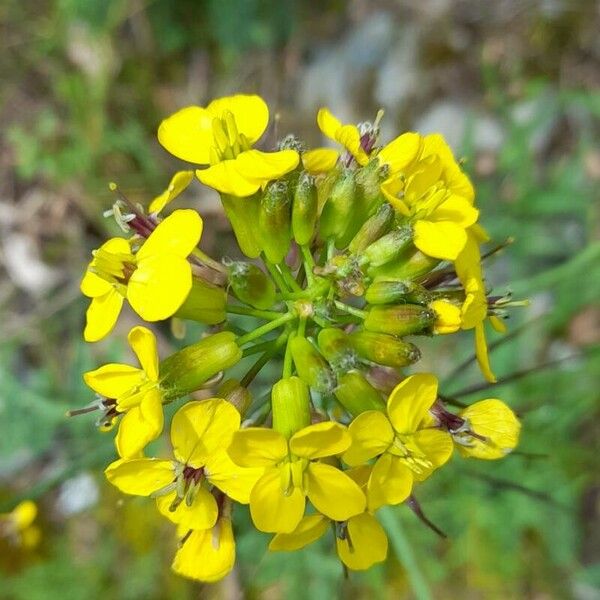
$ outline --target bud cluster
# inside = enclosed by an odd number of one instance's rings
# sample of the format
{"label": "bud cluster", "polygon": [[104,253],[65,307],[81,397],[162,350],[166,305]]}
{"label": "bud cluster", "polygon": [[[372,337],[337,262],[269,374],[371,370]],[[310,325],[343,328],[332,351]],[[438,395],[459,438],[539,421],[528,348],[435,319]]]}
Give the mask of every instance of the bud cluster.
{"label": "bud cluster", "polygon": [[[211,325],[206,337],[160,360],[154,333],[140,324],[127,336],[140,367],[109,363],[83,376],[98,398],[71,414],[98,411],[102,431],[117,425],[115,443],[119,458],[105,469],[108,480],[124,493],[155,497],[159,512],[176,525],[180,543],[172,568],[181,575],[203,581],[216,581],[231,571],[236,555],[231,513],[235,505],[248,504],[255,528],[273,534],[271,551],[294,551],[333,530],[338,556],[348,569],[362,570],[386,559],[388,541],[376,515],[379,507],[404,503],[423,516],[412,491],[452,457],[454,449],[464,457],[500,459],[517,446],[520,424],[511,409],[495,397],[481,400],[454,414],[442,399],[434,374],[418,372],[419,338],[474,329],[477,358],[485,379],[494,382],[485,340],[486,322],[500,330],[509,298],[490,297],[484,281],[480,247],[489,237],[479,223],[473,187],[441,135],[406,133],[382,146],[377,123],[342,124],[325,107],[318,112],[317,125],[338,146],[308,150],[293,136],[286,137],[273,152],[253,148],[268,125],[269,109],[259,96],[235,95],[179,110],[161,123],[157,137],[167,152],[199,168],[175,173],[167,189],[145,208],[134,205],[112,184],[118,198],[113,213],[129,236],[112,238],[95,251],[80,287],[90,301],[84,338],[96,342],[112,332],[125,299],[144,322],[155,322],[174,317]],[[245,260],[213,259],[199,247],[204,223],[196,210],[178,209],[165,216],[164,209],[192,184],[194,178],[217,191]],[[185,402],[170,422],[171,457],[145,458],[145,447],[165,430],[163,406],[202,388],[215,389],[212,399]],[[266,403],[252,397],[253,380],[263,367],[273,361],[279,370]],[[242,332],[230,316],[243,315],[256,321],[252,329]],[[239,377],[233,374],[255,356]]]}

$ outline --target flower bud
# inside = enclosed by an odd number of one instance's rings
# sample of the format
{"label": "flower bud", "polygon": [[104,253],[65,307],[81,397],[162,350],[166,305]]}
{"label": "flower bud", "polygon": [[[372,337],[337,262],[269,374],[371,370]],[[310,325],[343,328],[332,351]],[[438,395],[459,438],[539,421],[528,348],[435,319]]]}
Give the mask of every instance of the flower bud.
{"label": "flower bud", "polygon": [[256,196],[242,198],[221,194],[222,203],[227,217],[230,222],[237,241],[240,248],[244,255],[250,258],[255,258],[259,256],[261,251],[261,247],[256,225],[258,220],[259,200]]}
{"label": "flower bud", "polygon": [[273,282],[259,267],[251,263],[240,261],[235,261],[227,265],[229,274],[229,280],[231,288],[238,299],[243,302],[259,309],[268,309],[275,303],[276,295],[276,290]]}
{"label": "flower bud", "polygon": [[367,330],[376,332],[387,333],[392,335],[403,336],[413,334],[429,334],[436,317],[435,312],[429,308],[411,304],[389,306],[385,305],[379,306],[373,306],[369,308],[367,316],[364,321],[364,326]]}
{"label": "flower bud", "polygon": [[366,301],[372,305],[397,303],[401,301],[418,304],[426,305],[431,300],[431,296],[423,286],[409,280],[378,280],[372,283],[367,290],[365,296]]}
{"label": "flower bud", "polygon": [[238,380],[234,379],[230,379],[223,382],[218,389],[218,397],[225,399],[233,405],[240,413],[243,417],[252,402],[252,398],[248,388],[242,386]]}
{"label": "flower bud", "polygon": [[354,175],[351,171],[345,171],[333,185],[323,209],[320,219],[320,234],[323,239],[328,239],[332,237],[338,240],[344,235],[349,225],[352,218],[353,205],[356,188],[355,184]]}
{"label": "flower bud", "polygon": [[375,241],[366,248],[363,255],[364,259],[372,267],[377,267],[385,264],[398,258],[403,251],[408,248],[412,240],[412,231],[410,227],[406,226],[394,230]]}
{"label": "flower bud", "polygon": [[416,279],[432,271],[441,261],[435,258],[429,257],[413,247],[406,251],[400,260],[389,262],[380,266],[374,267],[372,263],[367,273],[373,278],[379,278],[405,280],[409,280]]}
{"label": "flower bud", "polygon": [[338,385],[334,391],[335,396],[338,400],[351,415],[355,417],[365,411],[372,410],[385,411],[385,404],[381,395],[366,379],[359,371],[350,371],[341,376],[338,381]]}
{"label": "flower bud", "polygon": [[236,342],[236,336],[230,332],[222,332],[209,336],[192,345],[185,347],[161,362],[159,370],[161,381],[161,386],[169,396],[179,397],[198,389],[208,380],[218,373],[235,365],[242,358],[242,352]]}
{"label": "flower bud", "polygon": [[314,234],[318,213],[318,195],[316,186],[313,177],[306,173],[303,173],[298,182],[294,194],[292,210],[292,230],[295,241],[301,245],[308,244],[311,240]]}
{"label": "flower bud", "polygon": [[296,432],[310,424],[310,399],[308,385],[298,377],[293,376],[279,380],[273,387],[271,394],[271,401],[273,421],[273,429],[279,432],[289,439]]}
{"label": "flower bud", "polygon": [[367,331],[354,331],[349,337],[353,347],[360,357],[380,365],[398,368],[407,366],[416,362],[420,359],[421,354],[418,348],[413,344],[384,333],[378,333]]}
{"label": "flower bud", "polygon": [[349,244],[349,249],[351,253],[356,254],[364,251],[370,245],[389,232],[393,223],[395,212],[392,206],[388,203],[385,203],[379,207],[376,213],[367,219]]}
{"label": "flower bud", "polygon": [[219,323],[225,320],[226,291],[220,287],[212,285],[198,278],[194,277],[192,281],[192,287],[185,301],[174,316],[181,319],[188,319],[198,321],[210,325]]}
{"label": "flower bud", "polygon": [[335,385],[335,377],[327,362],[321,355],[317,349],[304,337],[295,337],[289,343],[292,357],[300,378],[316,391],[323,393],[330,393]]}
{"label": "flower bud", "polygon": [[325,328],[320,331],[318,337],[318,346],[320,351],[330,364],[332,368],[335,372],[346,372],[356,366],[356,355],[351,345],[349,337],[343,330],[336,328]]}
{"label": "flower bud", "polygon": [[263,251],[270,262],[277,264],[283,261],[289,250],[291,234],[290,228],[291,220],[291,204],[288,192],[288,185],[284,182],[276,182],[269,185],[261,199],[258,217],[258,226]]}

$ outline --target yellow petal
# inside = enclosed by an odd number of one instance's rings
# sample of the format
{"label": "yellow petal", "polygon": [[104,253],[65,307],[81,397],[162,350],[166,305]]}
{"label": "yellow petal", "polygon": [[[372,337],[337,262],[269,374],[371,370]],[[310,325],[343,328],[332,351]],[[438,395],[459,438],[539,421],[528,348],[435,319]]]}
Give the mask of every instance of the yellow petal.
{"label": "yellow petal", "polygon": [[20,540],[21,545],[26,548],[31,549],[38,545],[40,541],[41,537],[41,530],[35,526],[31,526],[21,531]]}
{"label": "yellow petal", "polygon": [[455,260],[458,256],[466,244],[467,235],[463,227],[448,221],[435,222],[427,220],[418,220],[414,226],[414,245],[425,254],[432,257],[448,260]]}
{"label": "yellow petal", "polygon": [[132,308],[145,320],[151,322],[163,320],[169,318],[179,309],[186,299],[192,287],[192,279],[191,266],[185,258],[173,255],[155,255],[142,260],[130,278],[127,288],[127,298]]}
{"label": "yellow petal", "polygon": [[210,482],[231,498],[243,504],[249,503],[250,494],[254,486],[258,480],[264,473],[264,468],[248,468],[240,467],[234,463],[225,451],[221,450],[213,452],[207,459],[205,469],[206,475]]}
{"label": "yellow petal", "polygon": [[208,164],[210,160],[210,149],[214,144],[212,124],[214,116],[204,108],[197,106],[189,106],[178,111],[160,123],[158,131],[158,141],[168,152],[185,161],[198,164]]}
{"label": "yellow petal", "polygon": [[202,487],[198,489],[192,505],[188,506],[185,499],[177,504],[176,510],[170,510],[176,497],[176,491],[157,498],[157,508],[161,514],[174,523],[180,525],[186,529],[208,529],[212,527],[216,524],[218,516],[218,509],[216,501],[213,495],[206,489]]}
{"label": "yellow petal", "polygon": [[333,140],[336,140],[336,133],[338,129],[342,127],[342,123],[332,114],[328,108],[324,107],[317,112],[317,123],[319,128],[325,136]]}
{"label": "yellow petal", "polygon": [[258,181],[261,185],[273,180],[278,179],[296,168],[299,162],[299,156],[296,151],[287,149],[275,152],[263,152],[253,149],[240,153],[235,160],[237,170],[241,175],[249,180]]}
{"label": "yellow petal", "polygon": [[222,161],[215,164],[206,169],[196,171],[197,178],[204,184],[224,194],[240,197],[246,197],[251,195],[258,191],[261,186],[261,182],[254,179],[249,179],[240,173],[238,169],[238,165],[236,160],[231,159]]}
{"label": "yellow petal", "polygon": [[495,315],[491,315],[489,318],[489,321],[495,331],[503,334],[507,332],[507,327],[504,321]]}
{"label": "yellow petal", "polygon": [[159,363],[156,339],[152,331],[142,326],[138,326],[131,329],[128,335],[128,340],[130,345],[137,357],[143,370],[146,374],[149,380],[155,382],[158,380],[158,374]]}
{"label": "yellow petal", "polygon": [[422,420],[426,417],[427,413],[437,398],[438,381],[433,374],[415,374],[404,379],[391,393],[388,399],[387,409],[390,420],[395,430],[399,433],[411,433],[417,431]]}
{"label": "yellow petal", "polygon": [[247,428],[234,433],[231,443],[227,451],[229,455],[236,464],[243,467],[267,467],[276,464],[288,455],[288,447],[287,442],[282,434],[271,429],[261,428]]}
{"label": "yellow petal", "polygon": [[387,557],[388,541],[384,530],[375,517],[366,512],[348,519],[346,535],[344,539],[336,538],[337,551],[341,560],[350,570],[366,570],[376,563],[384,561]]}
{"label": "yellow petal", "polygon": [[393,140],[384,147],[380,151],[377,155],[381,164],[388,165],[391,173],[395,173],[404,169],[420,156],[422,145],[422,137],[417,133],[409,132],[401,135]]}
{"label": "yellow petal", "polygon": [[328,172],[334,168],[340,155],[339,151],[331,148],[317,148],[303,153],[302,156],[302,162],[305,170],[311,174],[315,175]]}
{"label": "yellow petal", "polygon": [[351,153],[358,163],[359,165],[363,166],[367,164],[369,160],[368,156],[365,152],[361,145],[361,137],[357,126],[351,124],[344,125],[337,130],[335,138],[345,149]]}
{"label": "yellow petal", "polygon": [[173,418],[171,428],[171,439],[175,457],[181,462],[197,468],[204,466],[212,454],[225,450],[231,440],[233,432],[238,430],[240,425],[240,414],[232,404],[222,399],[214,398],[201,401],[189,402],[177,411]]}
{"label": "yellow petal", "polygon": [[231,522],[229,518],[221,518],[213,529],[192,531],[175,555],[172,567],[173,571],[182,576],[192,579],[205,582],[214,582],[220,580],[231,571],[235,562],[235,544]]}
{"label": "yellow petal", "polygon": [[303,516],[305,505],[305,496],[298,487],[292,487],[288,490],[282,490],[282,479],[280,468],[272,467],[266,470],[264,474],[257,482],[253,488],[250,497],[250,511],[255,527],[261,531],[273,533],[289,533],[295,530]]}
{"label": "yellow petal", "polygon": [[512,451],[518,444],[521,425],[515,414],[505,403],[498,399],[485,399],[471,405],[458,413],[461,417],[467,420],[471,430],[475,433],[487,439],[483,440],[468,435],[468,445],[457,445],[459,452],[464,456],[469,456],[481,459],[492,460],[502,458]]}
{"label": "yellow petal", "polygon": [[485,334],[484,323],[480,322],[475,327],[475,341],[477,362],[478,362],[480,369],[486,380],[491,383],[496,383],[497,379],[491,369],[486,339]]}
{"label": "yellow petal", "polygon": [[80,289],[82,294],[90,298],[93,298],[105,295],[113,289],[112,284],[98,276],[97,274],[89,270],[87,270],[80,284]]}
{"label": "yellow petal", "polygon": [[121,457],[126,458],[135,456],[150,442],[157,438],[162,431],[164,418],[162,409],[161,394],[157,389],[152,389],[145,394],[139,406],[135,406],[129,409],[121,419],[115,441],[116,448]]}
{"label": "yellow petal", "polygon": [[11,513],[11,517],[16,527],[19,531],[23,530],[31,525],[35,519],[38,513],[37,506],[32,500],[26,500],[21,502],[15,507]]}
{"label": "yellow petal", "polygon": [[190,184],[194,176],[194,172],[190,170],[191,171],[179,171],[173,176],[166,190],[164,191],[152,201],[148,209],[149,213],[158,213],[162,211],[165,206],[179,196]]}
{"label": "yellow petal", "polygon": [[173,465],[171,461],[148,458],[138,458],[136,459],[120,459],[110,464],[105,471],[108,481],[124,493],[133,495],[148,496],[173,482],[175,477]]}
{"label": "yellow petal", "polygon": [[461,309],[454,304],[448,301],[440,299],[431,302],[429,306],[433,309],[436,314],[436,320],[434,324],[434,333],[439,335],[444,334],[450,334],[459,330],[461,326]]}
{"label": "yellow petal", "polygon": [[429,217],[430,220],[441,221],[450,221],[464,228],[466,228],[476,223],[479,215],[479,211],[471,205],[468,201],[461,197],[454,194],[448,197]]}
{"label": "yellow petal", "polygon": [[133,366],[122,364],[110,363],[90,372],[86,372],[83,376],[85,383],[95,392],[102,396],[115,399],[125,394],[142,383],[144,379],[144,375],[143,371]]}
{"label": "yellow petal", "polygon": [[235,118],[236,126],[239,133],[244,134],[250,143],[253,144],[259,139],[267,128],[269,117],[269,110],[267,105],[263,99],[257,95],[247,95],[239,94],[213,100],[207,107],[207,111],[211,113],[214,117],[222,119],[226,111],[231,112]]}
{"label": "yellow petal", "polygon": [[111,332],[115,325],[121,310],[124,298],[117,290],[111,287],[111,290],[103,296],[93,298],[86,312],[86,324],[84,332],[84,339],[88,342],[95,342],[102,339]]}
{"label": "yellow petal", "polygon": [[435,429],[423,429],[417,432],[412,436],[412,440],[417,446],[431,464],[430,468],[421,467],[421,472],[414,474],[415,479],[422,481],[428,477],[432,471],[446,463],[452,454],[453,448],[452,438],[448,433]]}
{"label": "yellow petal", "polygon": [[331,465],[311,461],[305,472],[305,479],[308,498],[317,510],[333,520],[343,521],[365,510],[366,504],[366,499],[364,494],[356,483],[344,473]]}
{"label": "yellow petal", "polygon": [[402,215],[406,216],[410,216],[410,211],[404,200],[402,199],[404,187],[404,178],[399,175],[394,175],[381,184],[381,190],[388,201],[394,208],[398,212]]}
{"label": "yellow petal", "polygon": [[290,533],[279,533],[274,536],[269,545],[269,551],[292,551],[300,549],[322,537],[329,527],[329,520],[321,514],[304,516],[294,531]]}
{"label": "yellow petal", "polygon": [[138,262],[153,256],[170,255],[186,258],[198,244],[202,234],[203,222],[200,216],[194,209],[181,209],[175,211],[160,223],[143,244],[137,253],[136,258]]}
{"label": "yellow petal", "polygon": [[394,433],[391,425],[386,415],[378,411],[365,411],[353,420],[349,427],[349,431],[352,438],[352,444],[343,456],[344,462],[351,466],[355,466],[363,464],[382,453],[386,450],[393,441]]}
{"label": "yellow petal", "polygon": [[335,455],[343,452],[350,446],[351,438],[346,428],[338,423],[328,421],[308,426],[295,433],[290,440],[289,444],[291,452],[297,456],[312,459]]}
{"label": "yellow petal", "polygon": [[403,462],[400,458],[392,456],[388,454],[384,454],[377,461],[372,470],[367,487],[368,508],[371,512],[386,504],[395,505],[404,501],[411,494],[413,483],[413,473]]}

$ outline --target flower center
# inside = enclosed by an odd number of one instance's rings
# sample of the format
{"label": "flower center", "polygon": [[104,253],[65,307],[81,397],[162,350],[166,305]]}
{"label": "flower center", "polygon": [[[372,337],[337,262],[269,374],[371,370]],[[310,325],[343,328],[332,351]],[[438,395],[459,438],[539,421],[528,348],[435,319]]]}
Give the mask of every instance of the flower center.
{"label": "flower center", "polygon": [[237,127],[234,115],[229,111],[224,111],[220,118],[217,117],[213,119],[212,126],[214,145],[210,150],[210,164],[213,165],[221,161],[235,159],[241,152],[249,150],[251,146],[249,141],[243,133],[239,133]]}
{"label": "flower center", "polygon": [[136,264],[134,255],[130,253],[116,253],[110,252],[102,248],[100,248],[92,252],[94,258],[93,263],[90,268],[91,271],[103,279],[112,284],[121,284],[126,285],[136,268]]}
{"label": "flower center", "polygon": [[422,452],[414,441],[411,435],[397,434],[388,450],[388,452],[402,459],[403,463],[416,473],[421,474],[433,468],[432,462],[427,458],[426,454]]}

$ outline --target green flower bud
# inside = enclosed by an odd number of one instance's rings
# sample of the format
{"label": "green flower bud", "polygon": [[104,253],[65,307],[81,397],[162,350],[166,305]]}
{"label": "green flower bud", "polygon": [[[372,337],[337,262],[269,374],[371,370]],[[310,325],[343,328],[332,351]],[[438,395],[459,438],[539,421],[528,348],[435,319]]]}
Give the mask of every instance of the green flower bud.
{"label": "green flower bud", "polygon": [[412,231],[410,227],[406,226],[394,230],[380,238],[368,246],[364,251],[363,258],[371,267],[375,267],[383,265],[398,258],[404,250],[408,248],[412,240]]}
{"label": "green flower bud", "polygon": [[320,220],[320,234],[323,239],[328,239],[333,237],[337,240],[343,237],[352,219],[356,187],[354,178],[354,174],[350,171],[345,171],[334,184],[331,190],[328,198],[323,208]]}
{"label": "green flower bud", "polygon": [[418,305],[409,304],[388,306],[387,305],[377,306],[373,306],[368,309],[368,314],[364,321],[364,326],[367,330],[401,336],[416,334],[430,333],[436,318],[435,312],[429,308]]}
{"label": "green flower bud", "polygon": [[291,235],[290,227],[291,221],[291,204],[287,184],[283,182],[276,182],[269,185],[261,199],[258,217],[258,225],[263,251],[270,262],[277,264],[283,261],[289,250]]}
{"label": "green flower bud", "polygon": [[273,429],[279,432],[289,439],[295,433],[301,429],[309,425],[311,421],[310,414],[310,400],[309,389],[306,383],[297,377],[293,376],[279,380],[273,387],[271,394],[271,400],[273,423]]}
{"label": "green flower bud", "polygon": [[323,393],[330,393],[335,386],[335,377],[327,362],[321,355],[317,349],[304,337],[295,337],[289,343],[292,357],[300,378],[316,391]]}
{"label": "green flower bud", "polygon": [[169,396],[178,397],[192,392],[200,388],[205,382],[218,373],[235,365],[242,358],[242,352],[236,341],[236,336],[230,332],[222,332],[209,336],[192,345],[185,347],[161,362],[159,369],[161,380],[161,387],[166,390]]}
{"label": "green flower bud", "polygon": [[395,212],[392,206],[388,203],[383,203],[374,215],[367,219],[349,244],[349,249],[351,253],[356,254],[362,252],[371,244],[389,232],[394,220]]}
{"label": "green flower bud", "polygon": [[381,395],[366,379],[359,371],[351,371],[341,376],[338,381],[338,385],[334,392],[337,399],[350,414],[355,417],[365,411],[372,410],[385,411],[385,403]]}
{"label": "green flower bud", "polygon": [[215,286],[195,277],[192,279],[192,287],[188,296],[183,304],[177,311],[174,316],[181,319],[188,319],[198,321],[210,325],[219,323],[225,320],[226,291],[223,288]]}
{"label": "green flower bud", "polygon": [[257,196],[242,198],[221,194],[222,203],[227,217],[230,222],[237,241],[240,248],[244,255],[250,258],[255,258],[259,256],[261,251],[261,246],[258,238],[256,225],[258,220],[259,200]]}
{"label": "green flower bud", "polygon": [[328,361],[335,372],[346,372],[356,366],[357,361],[355,352],[351,345],[349,337],[343,330],[334,327],[322,329],[318,335],[318,343],[319,349],[323,355]]}
{"label": "green flower bud", "polygon": [[349,338],[354,349],[360,357],[380,365],[398,368],[412,364],[420,359],[421,355],[419,350],[414,344],[406,342],[391,335],[366,331],[356,331],[350,334]]}
{"label": "green flower bud", "polygon": [[373,278],[380,278],[406,280],[417,279],[433,270],[441,261],[435,258],[429,257],[413,247],[408,250],[399,260],[382,265],[374,268],[372,264],[367,273]]}
{"label": "green flower bud", "polygon": [[230,285],[235,295],[239,300],[256,308],[265,310],[272,307],[275,302],[276,296],[276,289],[271,279],[257,266],[251,263],[236,261],[227,265]]}
{"label": "green flower bud", "polygon": [[408,303],[412,303],[426,305],[431,301],[431,294],[422,286],[409,280],[377,280],[370,285],[367,290],[365,296],[366,301],[371,304],[384,304],[397,303],[401,301]]}
{"label": "green flower bud", "polygon": [[251,395],[248,389],[240,384],[238,380],[234,379],[230,379],[223,382],[219,387],[217,395],[222,398],[233,404],[243,417],[250,406],[252,399]]}
{"label": "green flower bud", "polygon": [[301,245],[309,244],[314,234],[318,214],[318,198],[317,189],[313,177],[306,173],[303,173],[298,182],[294,194],[292,210],[292,230],[295,241]]}

